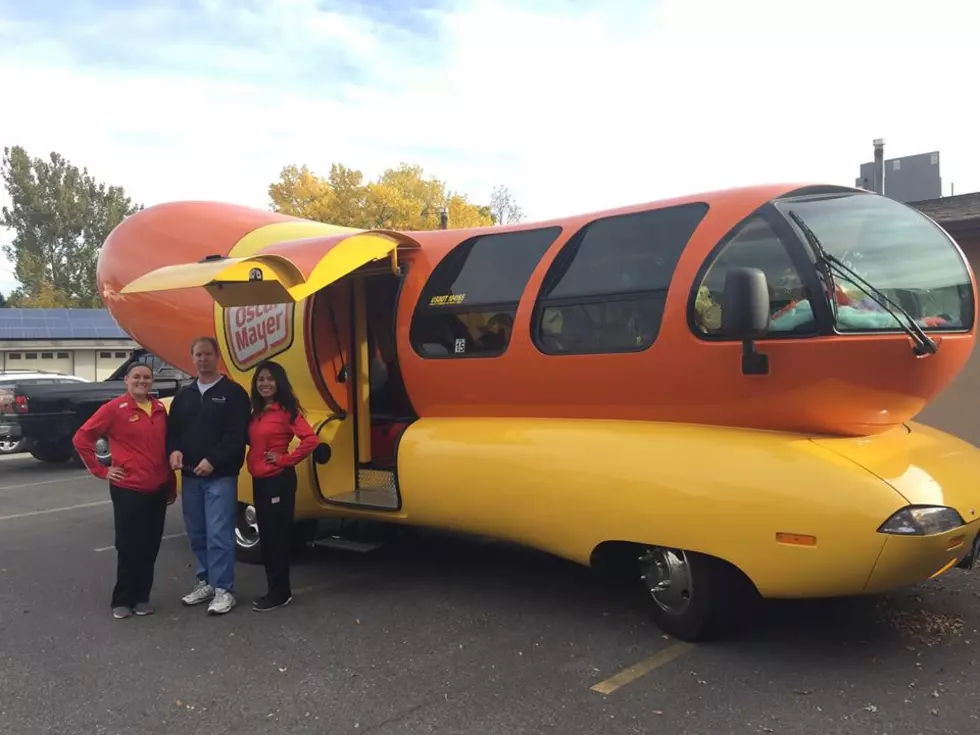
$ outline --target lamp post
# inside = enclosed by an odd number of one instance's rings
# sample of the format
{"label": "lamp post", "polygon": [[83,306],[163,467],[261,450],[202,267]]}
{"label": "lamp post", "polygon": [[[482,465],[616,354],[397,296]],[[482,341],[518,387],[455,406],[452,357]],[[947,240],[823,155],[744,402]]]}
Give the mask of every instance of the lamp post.
{"label": "lamp post", "polygon": [[440,211],[440,229],[448,229],[448,208],[444,205]]}

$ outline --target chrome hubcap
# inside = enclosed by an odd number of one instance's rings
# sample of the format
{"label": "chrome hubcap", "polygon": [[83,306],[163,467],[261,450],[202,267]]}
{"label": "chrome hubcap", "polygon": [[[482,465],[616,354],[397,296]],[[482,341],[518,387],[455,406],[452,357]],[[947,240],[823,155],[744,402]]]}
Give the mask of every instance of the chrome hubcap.
{"label": "chrome hubcap", "polygon": [[655,547],[651,547],[639,557],[640,575],[655,603],[664,611],[673,615],[682,614],[689,607],[693,591],[693,586],[687,556],[683,550]]}
{"label": "chrome hubcap", "polygon": [[239,546],[246,547],[254,546],[259,540],[259,532],[256,511],[253,505],[249,505],[239,504],[237,513],[236,530],[236,539]]}

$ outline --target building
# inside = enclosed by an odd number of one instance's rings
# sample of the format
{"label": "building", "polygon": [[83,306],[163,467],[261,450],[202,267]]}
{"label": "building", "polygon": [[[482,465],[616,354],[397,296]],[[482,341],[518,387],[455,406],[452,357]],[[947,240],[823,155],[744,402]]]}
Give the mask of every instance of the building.
{"label": "building", "polygon": [[127,359],[138,346],[116,323],[106,309],[36,309],[0,308],[0,370],[42,370],[70,374],[91,380],[104,380]]}
{"label": "building", "polygon": [[875,161],[861,164],[859,175],[855,183],[857,187],[881,193],[890,198],[905,203],[936,199],[942,196],[942,181],[940,173],[940,156],[938,151],[930,152],[884,160],[883,155],[883,141],[875,140]]}

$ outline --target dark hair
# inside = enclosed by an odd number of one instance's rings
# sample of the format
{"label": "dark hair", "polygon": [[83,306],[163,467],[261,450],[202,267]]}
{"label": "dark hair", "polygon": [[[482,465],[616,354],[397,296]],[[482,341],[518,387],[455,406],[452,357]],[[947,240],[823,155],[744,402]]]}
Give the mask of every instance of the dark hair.
{"label": "dark hair", "polygon": [[147,369],[151,371],[151,376],[153,375],[153,371],[152,367],[148,364],[144,362],[138,361],[131,362],[126,368],[125,375],[127,377],[132,373],[134,369],[142,367]]}
{"label": "dark hair", "polygon": [[298,415],[302,412],[302,408],[295,394],[284,368],[279,363],[269,360],[262,362],[255,368],[251,383],[251,391],[252,415],[254,416],[263,411],[265,407],[265,400],[258,392],[257,383],[260,372],[267,369],[276,383],[276,391],[274,399],[281,406],[289,412],[291,419],[295,421]]}
{"label": "dark hair", "polygon": [[210,344],[217,355],[220,352],[218,342],[214,337],[208,336],[199,336],[192,341],[190,348],[192,354],[196,345],[202,342],[206,342]]}

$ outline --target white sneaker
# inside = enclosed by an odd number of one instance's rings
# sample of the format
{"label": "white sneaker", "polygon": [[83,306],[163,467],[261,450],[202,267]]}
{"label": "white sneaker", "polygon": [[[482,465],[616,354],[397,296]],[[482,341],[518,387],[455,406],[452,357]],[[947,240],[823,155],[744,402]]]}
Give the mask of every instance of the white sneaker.
{"label": "white sneaker", "polygon": [[190,593],[181,598],[183,604],[189,606],[200,604],[211,600],[215,595],[215,589],[204,580],[200,580]]}
{"label": "white sneaker", "polygon": [[216,588],[214,598],[211,602],[208,608],[208,614],[217,615],[229,613],[236,603],[234,595],[230,592],[220,588]]}

